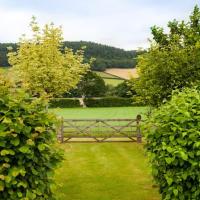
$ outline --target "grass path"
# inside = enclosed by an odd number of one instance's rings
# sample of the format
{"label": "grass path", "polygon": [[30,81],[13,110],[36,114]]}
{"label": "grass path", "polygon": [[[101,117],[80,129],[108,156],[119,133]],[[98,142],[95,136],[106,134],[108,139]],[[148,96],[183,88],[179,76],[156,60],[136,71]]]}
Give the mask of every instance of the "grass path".
{"label": "grass path", "polygon": [[60,184],[56,191],[56,195],[59,200],[136,200],[159,200],[160,198],[156,189],[152,187],[152,179],[150,173],[149,167],[146,160],[143,149],[141,144],[131,143],[90,143],[84,144],[78,143],[71,143],[67,144],[63,144],[62,147],[65,152],[65,159],[56,174],[56,182]]}

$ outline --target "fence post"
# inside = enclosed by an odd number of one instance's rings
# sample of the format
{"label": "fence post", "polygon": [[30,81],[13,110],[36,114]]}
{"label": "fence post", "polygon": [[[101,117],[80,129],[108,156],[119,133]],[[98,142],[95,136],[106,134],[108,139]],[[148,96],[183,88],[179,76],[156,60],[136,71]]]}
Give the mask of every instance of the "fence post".
{"label": "fence post", "polygon": [[142,136],[140,126],[141,119],[141,115],[137,115],[136,119],[136,123],[137,129],[136,128],[137,136],[137,143],[142,143]]}
{"label": "fence post", "polygon": [[64,141],[64,120],[62,116],[61,120],[61,124],[58,131],[58,141],[61,143],[65,142]]}

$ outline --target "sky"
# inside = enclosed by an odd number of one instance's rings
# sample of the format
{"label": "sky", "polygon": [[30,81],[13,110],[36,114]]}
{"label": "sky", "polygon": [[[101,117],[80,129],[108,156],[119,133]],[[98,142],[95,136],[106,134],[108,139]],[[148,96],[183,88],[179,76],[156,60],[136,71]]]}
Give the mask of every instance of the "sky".
{"label": "sky", "polygon": [[165,28],[168,22],[174,19],[181,20],[187,20],[194,7],[196,4],[200,6],[200,0],[0,0],[0,42],[17,42],[21,35],[25,34],[29,35],[30,31],[29,24],[32,16],[36,17],[39,24],[42,26],[47,23],[53,22],[57,26],[62,26],[63,32],[64,40],[69,41],[91,41],[121,48],[128,50],[141,48],[147,48],[149,45],[148,39],[152,38],[150,28],[154,25],[161,26]]}

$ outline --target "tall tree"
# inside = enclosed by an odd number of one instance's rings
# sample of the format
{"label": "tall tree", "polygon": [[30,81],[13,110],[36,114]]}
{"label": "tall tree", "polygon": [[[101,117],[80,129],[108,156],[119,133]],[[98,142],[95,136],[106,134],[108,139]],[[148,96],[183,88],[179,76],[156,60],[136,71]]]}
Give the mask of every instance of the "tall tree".
{"label": "tall tree", "polygon": [[197,5],[193,11],[188,22],[183,21],[179,22],[175,20],[168,23],[169,32],[165,33],[163,28],[157,27],[156,26],[152,27],[152,31],[153,39],[151,43],[151,46],[147,52],[139,57],[138,62],[138,67],[139,79],[135,81],[135,88],[138,94],[142,96],[144,100],[153,105],[159,105],[165,100],[169,99],[173,90],[179,88],[177,89],[182,89],[185,87],[189,87],[193,84],[199,84],[200,76],[200,11]]}
{"label": "tall tree", "polygon": [[16,52],[11,52],[8,54],[9,58],[9,63],[13,66],[12,70],[16,73],[17,78],[22,86],[32,93],[32,95],[38,96],[44,93],[50,96],[58,96],[76,86],[79,81],[81,77],[86,71],[89,67],[89,64],[84,62],[83,50],[78,50],[74,53],[71,49],[65,49],[63,54],[61,51],[61,48],[63,40],[62,35],[62,31],[60,27],[56,27],[52,24],[48,24],[41,30],[36,21],[34,17],[30,25],[33,33],[32,39],[26,39],[25,36],[20,39],[19,46]]}
{"label": "tall tree", "polygon": [[67,94],[64,96],[71,97],[100,97],[105,96],[106,91],[107,89],[104,81],[102,77],[101,77],[97,74],[95,72],[89,71],[84,75],[81,80],[78,84],[76,88],[72,90]]}

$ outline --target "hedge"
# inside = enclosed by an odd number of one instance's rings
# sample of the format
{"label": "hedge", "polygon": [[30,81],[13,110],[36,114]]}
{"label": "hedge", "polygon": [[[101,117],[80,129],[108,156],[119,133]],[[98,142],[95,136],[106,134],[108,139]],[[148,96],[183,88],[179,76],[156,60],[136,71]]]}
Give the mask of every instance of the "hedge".
{"label": "hedge", "polygon": [[68,108],[77,107],[81,107],[79,100],[80,99],[66,98],[54,98],[50,100],[49,107],[52,108],[60,107],[61,108]]}
{"label": "hedge", "polygon": [[106,97],[102,98],[86,98],[84,101],[86,106],[89,107],[117,107],[130,106],[134,106],[133,104],[133,100],[130,98],[114,97]]}
{"label": "hedge", "polygon": [[160,191],[163,200],[200,200],[200,91],[196,89],[186,89],[182,92],[177,94],[174,93],[171,100],[156,110],[146,123],[146,146],[151,163],[153,175],[157,184],[159,185]]}
{"label": "hedge", "polygon": [[14,94],[2,95],[0,99],[0,200],[54,200],[52,189],[53,178],[52,175],[57,165],[62,159],[59,149],[55,144],[56,132],[55,127],[56,119],[54,115],[49,113],[46,109],[46,105],[44,101],[40,99],[36,99],[31,102],[29,96],[18,92]]}

